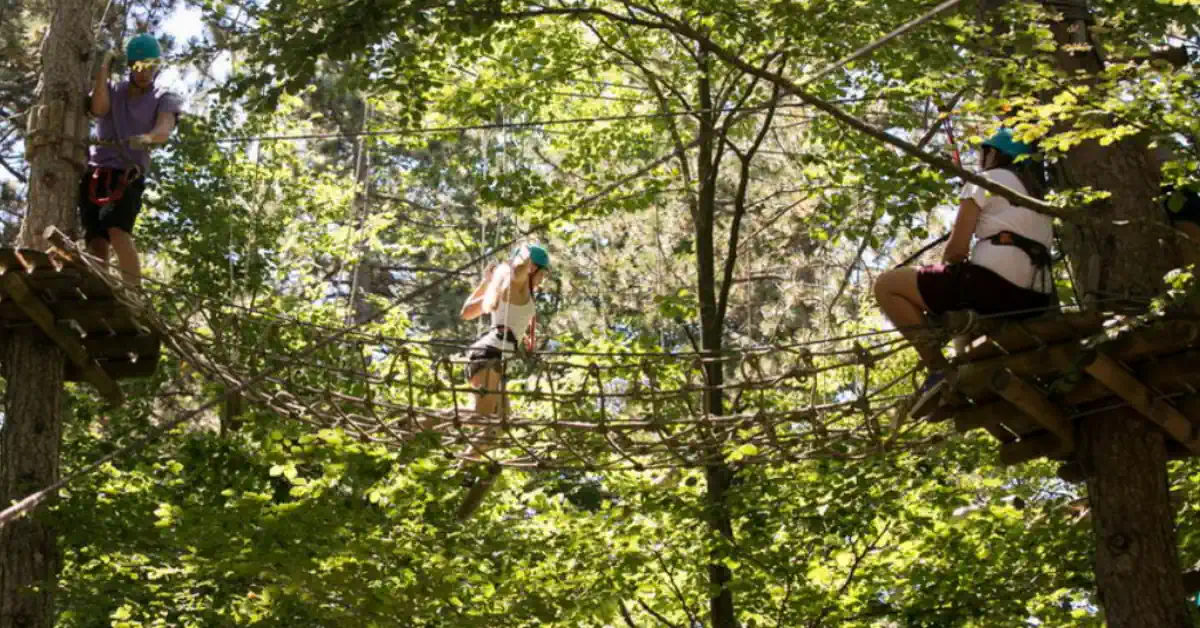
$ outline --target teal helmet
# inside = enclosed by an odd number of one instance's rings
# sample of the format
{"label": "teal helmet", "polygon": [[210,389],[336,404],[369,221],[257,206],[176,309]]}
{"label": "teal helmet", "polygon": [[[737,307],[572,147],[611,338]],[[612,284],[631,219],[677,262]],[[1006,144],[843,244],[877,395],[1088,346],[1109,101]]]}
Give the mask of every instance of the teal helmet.
{"label": "teal helmet", "polygon": [[139,62],[159,60],[161,57],[161,48],[156,38],[149,34],[143,33],[130,39],[126,48],[126,57],[127,61],[131,66]]}
{"label": "teal helmet", "polygon": [[536,244],[531,244],[523,247],[517,250],[514,255],[516,257],[526,254],[536,267],[544,269],[550,268],[551,264],[549,255],[545,248]]}
{"label": "teal helmet", "polygon": [[1002,128],[993,135],[993,136],[982,143],[982,146],[992,148],[1010,157],[1014,158],[1032,153],[1033,149],[1031,145],[1015,140],[1012,133],[1011,129],[1006,128]]}

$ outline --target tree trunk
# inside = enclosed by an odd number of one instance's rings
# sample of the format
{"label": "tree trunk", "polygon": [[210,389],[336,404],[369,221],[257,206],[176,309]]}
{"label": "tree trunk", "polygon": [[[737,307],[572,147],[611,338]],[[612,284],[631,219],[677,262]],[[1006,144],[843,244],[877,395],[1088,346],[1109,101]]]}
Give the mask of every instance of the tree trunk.
{"label": "tree trunk", "polygon": [[[1096,575],[1101,600],[1110,627],[1177,627],[1189,625],[1166,476],[1166,448],[1163,433],[1133,409],[1125,408],[1084,419],[1078,427],[1079,461],[1085,471],[1096,539]],[[1130,226],[1077,229],[1064,241],[1069,254],[1079,262],[1079,267],[1091,267],[1091,289],[1102,295],[1148,295],[1160,289],[1160,279],[1169,266],[1161,237],[1148,227]],[[1090,144],[1071,152],[1064,166],[1070,186],[1087,185],[1114,192],[1110,200],[1094,208],[1099,214],[1117,220],[1125,218],[1165,220],[1153,199],[1157,189],[1155,173],[1146,171],[1146,148],[1132,141],[1104,148]],[[1107,251],[1103,257],[1092,258],[1097,251]]]}
{"label": "tree trunk", "polygon": [[[352,161],[355,165],[355,175],[356,191],[353,203],[354,207],[352,220],[355,224],[354,233],[361,234],[363,226],[370,216],[370,163],[369,140],[364,134],[369,130],[370,104],[363,95],[357,99],[356,106],[361,108],[361,118],[359,128],[360,136],[355,145]],[[375,315],[375,309],[367,298],[375,290],[374,281],[377,264],[371,250],[363,250],[361,260],[354,265],[350,274],[349,288],[351,312],[348,322],[358,324],[368,321]],[[356,243],[353,249],[366,248],[366,243]],[[356,251],[347,251],[352,256]]]}
{"label": "tree trunk", "polygon": [[[1166,448],[1163,434],[1134,410],[1126,408],[1087,418],[1078,426],[1078,459],[1086,474],[1096,542],[1096,578],[1109,627],[1175,628],[1189,625],[1166,476]],[[1131,139],[1105,147],[1092,140],[1072,150],[1060,166],[1061,184],[1067,187],[1089,186],[1111,192],[1112,196],[1089,207],[1089,213],[1104,220],[1091,226],[1066,230],[1064,244],[1088,297],[1102,298],[1123,295],[1148,297],[1162,290],[1161,279],[1178,257],[1174,246],[1163,238],[1170,233],[1164,213],[1154,201],[1161,179],[1143,141]],[[1059,47],[1058,62],[1068,76],[1092,77],[1103,68],[1101,52],[1087,27],[1089,20],[1086,0],[1057,1],[1052,8],[1066,17],[1052,26]],[[1072,52],[1064,50],[1066,44],[1092,44],[1090,49]],[[1123,220],[1132,222],[1118,226],[1111,223]],[[1176,255],[1163,255],[1164,249]]]}
{"label": "tree trunk", "polygon": [[[58,480],[64,362],[62,352],[43,336],[24,333],[7,339],[0,355],[7,384],[5,397],[6,417],[0,433],[0,500],[6,505]],[[0,531],[0,628],[40,628],[53,626],[53,598],[60,561],[55,530],[37,513],[9,524]]]}
{"label": "tree trunk", "polygon": [[[699,85],[700,113],[697,178],[699,189],[695,216],[698,275],[698,289],[701,323],[701,348],[707,356],[717,355],[721,350],[723,323],[718,313],[714,240],[718,170],[719,160],[714,155],[719,140],[715,131],[715,121],[717,114],[714,110],[706,55],[701,53],[702,64]],[[725,463],[714,463],[705,467],[707,512],[709,527],[726,540],[732,541],[732,526],[726,504],[726,495],[732,480],[732,471]],[[732,592],[727,586],[733,575],[716,552],[708,568],[711,588],[717,594],[710,597],[710,620],[713,628],[737,628]],[[723,414],[723,370],[720,362],[710,360],[703,363],[705,380],[704,411],[709,417]]]}
{"label": "tree trunk", "polygon": [[[92,40],[90,28],[93,7],[90,0],[56,0],[50,4],[49,28],[42,44],[42,73],[35,106],[45,107],[34,131],[51,141],[41,142],[35,135],[27,143],[27,158],[31,164],[28,212],[22,225],[18,241],[22,247],[45,248],[47,244],[40,235],[51,224],[65,231],[73,230],[82,148],[76,143],[86,131],[85,109],[87,64]],[[58,480],[62,414],[64,355],[38,332],[25,331],[5,339],[0,354],[6,383],[4,424],[0,431],[0,503],[7,504]],[[0,628],[44,628],[54,624],[53,600],[60,560],[54,528],[41,517],[31,515],[0,530]]]}
{"label": "tree trunk", "polygon": [[1164,436],[1135,412],[1123,409],[1087,418],[1080,430],[1083,436],[1079,453],[1090,471],[1087,484],[1096,544],[1095,570],[1101,601],[1109,627],[1179,628],[1191,626],[1173,526],[1174,511],[1169,501]]}

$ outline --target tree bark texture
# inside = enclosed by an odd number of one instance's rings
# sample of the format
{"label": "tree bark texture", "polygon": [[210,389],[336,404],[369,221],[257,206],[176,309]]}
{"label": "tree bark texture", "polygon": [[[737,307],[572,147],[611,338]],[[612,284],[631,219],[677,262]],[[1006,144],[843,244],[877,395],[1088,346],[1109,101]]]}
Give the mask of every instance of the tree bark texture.
{"label": "tree bark texture", "polygon": [[[1096,544],[1095,572],[1107,623],[1112,628],[1175,628],[1190,626],[1174,529],[1174,513],[1169,500],[1165,435],[1131,408],[1124,408],[1084,419],[1077,427],[1078,459],[1085,472]],[[1087,300],[1131,295],[1145,297],[1162,291],[1161,279],[1179,258],[1164,212],[1155,201],[1161,176],[1143,138],[1130,138],[1105,147],[1092,140],[1072,149],[1059,166],[1057,185],[1067,188],[1087,186],[1112,193],[1110,198],[1091,204],[1089,213],[1102,219],[1084,227],[1074,226],[1063,231],[1063,241]],[[1051,8],[1064,16],[1051,26],[1060,48],[1057,58],[1060,69],[1084,83],[1103,68],[1102,51],[1089,29],[1090,21],[1086,0],[1057,0]],[[1091,48],[1067,50],[1066,45],[1091,44]]]}
{"label": "tree bark texture", "polygon": [[[48,244],[41,236],[46,227],[53,226],[70,233],[74,231],[79,178],[85,161],[87,74],[93,36],[91,29],[93,6],[92,0],[55,0],[50,3],[49,27],[41,46],[42,73],[29,119],[26,158],[30,162],[29,209],[20,229],[19,246],[44,250]],[[4,423],[0,431],[0,503],[6,505],[58,480],[62,422],[64,354],[39,332],[23,331],[3,339],[0,354],[6,385]],[[48,628],[54,624],[54,591],[61,562],[54,527],[37,512],[0,530],[0,628]]]}
{"label": "tree bark texture", "polygon": [[[23,332],[4,341],[1,356],[6,381],[4,426],[0,431],[0,498],[5,506],[58,480],[63,388],[64,359],[60,350],[47,339]],[[54,529],[39,512],[7,525],[0,532],[0,628],[46,628],[53,625],[53,601],[56,579],[61,563]]]}

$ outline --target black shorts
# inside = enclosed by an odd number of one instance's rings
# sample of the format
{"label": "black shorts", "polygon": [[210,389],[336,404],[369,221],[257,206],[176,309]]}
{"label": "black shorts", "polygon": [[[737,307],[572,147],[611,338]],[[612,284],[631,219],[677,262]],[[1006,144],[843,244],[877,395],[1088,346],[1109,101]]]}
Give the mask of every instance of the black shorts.
{"label": "black shorts", "polygon": [[467,363],[466,372],[468,380],[474,378],[476,374],[490,368],[503,373],[503,361],[506,357],[503,350],[496,346],[497,342],[516,347],[516,337],[509,331],[503,333],[498,329],[491,329],[480,336],[467,351]]}
{"label": "black shorts", "polygon": [[[86,240],[91,241],[97,238],[109,240],[109,229],[117,228],[131,235],[137,217],[142,207],[142,198],[145,187],[145,179],[141,176],[132,179],[126,184],[119,200],[101,205],[92,201],[92,178],[97,169],[89,167],[80,184],[80,199],[79,204],[80,218],[84,227]],[[126,171],[113,169],[110,176],[102,170],[95,187],[95,197],[102,200],[112,195],[113,188],[118,188]]]}
{"label": "black shorts", "polygon": [[1052,302],[1050,294],[1019,287],[991,270],[968,262],[954,264],[942,264],[919,267],[917,277],[918,289],[931,313],[938,314],[958,310],[973,310],[982,315],[1006,315],[1012,318],[1024,318],[1042,315]]}

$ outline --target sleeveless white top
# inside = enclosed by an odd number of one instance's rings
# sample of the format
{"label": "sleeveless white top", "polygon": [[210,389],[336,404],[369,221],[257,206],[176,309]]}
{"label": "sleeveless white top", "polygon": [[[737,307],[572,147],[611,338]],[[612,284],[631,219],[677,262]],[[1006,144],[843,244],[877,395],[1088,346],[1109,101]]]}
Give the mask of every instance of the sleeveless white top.
{"label": "sleeveless white top", "polygon": [[521,339],[536,311],[534,300],[530,297],[526,303],[517,305],[507,301],[499,301],[496,309],[491,314],[492,327],[504,326],[511,330],[515,336]]}
{"label": "sleeveless white top", "polygon": [[491,330],[476,342],[475,346],[493,347],[506,351],[514,351],[516,347],[515,343],[507,339],[507,334],[497,332],[495,328],[499,326],[506,327],[518,341],[523,338],[530,322],[536,314],[536,305],[531,295],[525,304],[515,304],[502,300],[498,302],[497,307],[491,314]]}

